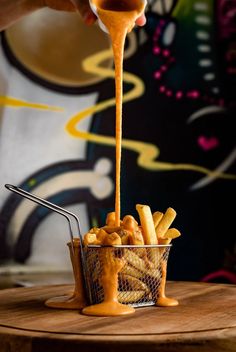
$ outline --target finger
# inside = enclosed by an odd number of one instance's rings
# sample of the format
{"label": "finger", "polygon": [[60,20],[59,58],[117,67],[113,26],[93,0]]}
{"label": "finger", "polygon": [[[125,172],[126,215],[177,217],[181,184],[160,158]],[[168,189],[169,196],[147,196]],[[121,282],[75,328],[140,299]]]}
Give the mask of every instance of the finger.
{"label": "finger", "polygon": [[88,0],[70,0],[76,9],[78,10],[82,17],[84,21],[87,25],[93,24],[96,20],[96,17],[92,11],[90,7],[89,2]]}
{"label": "finger", "polygon": [[42,3],[46,6],[52,9],[63,11],[67,11],[71,12],[76,11],[76,9],[74,5],[71,1],[65,0],[46,0]]}
{"label": "finger", "polygon": [[136,20],[136,24],[139,26],[144,26],[146,23],[146,18],[144,14],[143,14]]}

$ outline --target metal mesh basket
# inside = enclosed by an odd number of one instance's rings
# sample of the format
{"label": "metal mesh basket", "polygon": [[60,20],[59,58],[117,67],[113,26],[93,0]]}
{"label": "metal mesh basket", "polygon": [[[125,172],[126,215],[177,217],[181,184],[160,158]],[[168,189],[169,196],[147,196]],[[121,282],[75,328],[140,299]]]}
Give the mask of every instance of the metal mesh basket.
{"label": "metal mesh basket", "polygon": [[136,307],[154,305],[157,299],[162,277],[166,269],[169,252],[171,245],[163,245],[127,246],[123,246],[110,247],[100,246],[89,246],[84,248],[86,267],[87,284],[90,296],[91,304],[101,303],[104,299],[104,290],[101,279],[107,270],[108,266],[110,270],[119,264],[118,277],[118,302]]}

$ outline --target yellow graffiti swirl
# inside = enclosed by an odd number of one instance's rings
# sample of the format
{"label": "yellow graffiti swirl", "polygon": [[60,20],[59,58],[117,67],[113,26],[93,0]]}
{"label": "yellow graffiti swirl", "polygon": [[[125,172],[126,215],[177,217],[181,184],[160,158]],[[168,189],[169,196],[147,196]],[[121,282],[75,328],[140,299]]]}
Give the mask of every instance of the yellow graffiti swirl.
{"label": "yellow graffiti swirl", "polygon": [[33,103],[28,102],[24,100],[18,99],[12,97],[6,96],[0,96],[0,106],[6,106],[14,108],[30,108],[34,109],[47,110],[51,111],[60,112],[64,111],[64,109],[60,107],[51,106],[43,104]]}
{"label": "yellow graffiti swirl", "polygon": [[[123,139],[122,143],[122,147],[138,153],[137,163],[139,166],[152,171],[162,171],[185,170],[197,172],[211,176],[229,179],[236,179],[236,175],[223,173],[218,171],[212,171],[204,167],[196,165],[183,163],[175,164],[173,163],[156,161],[160,154],[159,148],[155,145],[146,142]],[[80,138],[91,142],[111,146],[115,146],[115,138],[107,136],[94,134],[93,133],[81,131],[77,127],[80,121],[93,114],[104,110],[115,105],[115,98],[111,98],[83,110],[72,117],[68,122],[66,126],[67,132],[74,137]],[[83,63],[83,66],[86,71],[100,76],[104,78],[114,78],[115,76],[114,70],[101,67],[101,63],[112,57],[112,50],[106,50],[85,59]],[[126,72],[124,72],[124,81],[133,85],[133,88],[128,92],[124,94],[123,103],[138,98],[143,94],[145,89],[144,84],[141,79],[134,75]]]}

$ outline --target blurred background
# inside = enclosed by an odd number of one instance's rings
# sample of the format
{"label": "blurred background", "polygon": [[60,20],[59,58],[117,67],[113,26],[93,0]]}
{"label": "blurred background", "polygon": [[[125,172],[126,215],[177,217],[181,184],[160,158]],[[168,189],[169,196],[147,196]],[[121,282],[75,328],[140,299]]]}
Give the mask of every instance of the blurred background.
{"label": "blurred background", "polygon": [[[173,241],[168,264],[168,280],[202,281],[236,283],[235,188],[236,180],[235,165],[236,151],[235,147],[236,77],[236,0],[149,0],[146,10],[147,22],[144,27],[137,27],[127,36],[124,63],[123,147],[121,185],[121,215],[131,214],[138,218],[135,208],[136,203],[149,204],[152,210],[165,212],[169,206],[178,212],[173,226],[181,231],[182,236]],[[114,199],[115,150],[113,144],[106,143],[106,136],[114,137],[115,107],[109,105],[108,100],[114,97],[113,61],[109,37],[96,26],[84,26],[79,15],[44,9],[29,15],[1,33],[0,62],[0,287],[6,287],[53,283],[65,283],[73,281],[68,249],[66,244],[69,240],[68,226],[64,218],[6,190],[3,186],[9,182],[65,208],[79,215],[82,233],[86,233],[91,226],[103,226],[107,212],[113,211]],[[150,158],[149,148],[155,146],[156,158]],[[126,139],[132,141],[129,148],[124,147]],[[136,141],[141,143],[137,152]]]}

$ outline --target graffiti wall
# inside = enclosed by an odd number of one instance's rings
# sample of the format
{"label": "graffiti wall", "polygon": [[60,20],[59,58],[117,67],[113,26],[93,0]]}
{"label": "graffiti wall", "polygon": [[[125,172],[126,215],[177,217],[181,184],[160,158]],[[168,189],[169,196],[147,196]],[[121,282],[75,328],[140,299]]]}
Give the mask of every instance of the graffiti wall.
{"label": "graffiti wall", "polygon": [[[147,5],[147,24],[142,28],[137,28],[127,36],[124,66],[123,140],[121,187],[121,215],[129,213],[137,217],[135,203],[149,204],[153,211],[159,210],[163,212],[171,205],[178,213],[174,224],[183,235],[175,241],[171,251],[168,274],[170,279],[191,280],[203,280],[210,273],[226,269],[234,274],[235,252],[234,209],[228,204],[235,199],[235,131],[234,127],[236,94],[236,5],[235,1],[192,0],[166,1],[152,0]],[[60,216],[8,192],[4,188],[5,182],[15,184],[76,213],[81,221],[82,232],[86,232],[89,227],[104,224],[106,212],[114,210],[115,143],[114,132],[115,120],[114,73],[109,38],[97,28],[86,28],[72,15],[39,11],[2,33],[0,64],[1,90],[1,137],[0,146],[1,216],[0,232],[1,244],[0,254],[3,262],[11,260],[28,265],[38,263],[65,266],[70,265],[65,244],[69,236],[66,222]],[[90,34],[92,43],[83,39]],[[35,40],[31,40],[31,31],[35,31]],[[52,17],[56,25],[50,27]]]}

